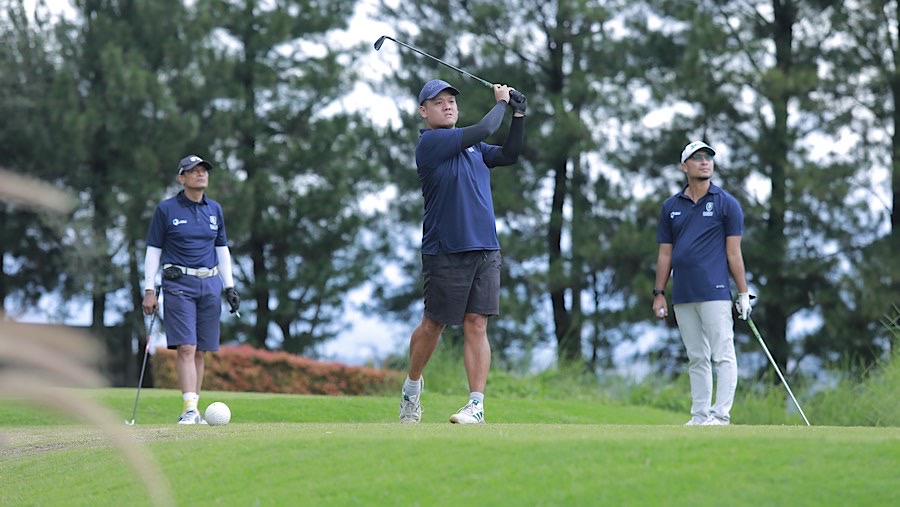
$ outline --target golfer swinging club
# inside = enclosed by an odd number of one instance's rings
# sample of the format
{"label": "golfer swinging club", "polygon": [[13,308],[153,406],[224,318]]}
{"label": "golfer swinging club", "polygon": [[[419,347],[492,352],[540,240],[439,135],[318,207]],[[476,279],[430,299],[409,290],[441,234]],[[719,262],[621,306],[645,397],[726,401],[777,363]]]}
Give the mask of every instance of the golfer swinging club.
{"label": "golfer swinging club", "polygon": [[[671,271],[673,279],[672,301],[677,322],[689,361],[689,375],[692,400],[691,418],[685,425],[728,425],[737,382],[737,367],[735,351],[729,273],[734,280],[739,294],[736,304],[739,318],[746,320],[751,312],[750,299],[741,248],[743,225],[742,208],[734,197],[711,182],[714,170],[714,149],[702,141],[694,141],[684,147],[681,154],[681,168],[687,177],[687,185],[678,193],[665,200],[660,213],[657,234],[659,247],[652,307],[655,316],[661,319],[667,315],[665,288]],[[713,377],[712,366],[716,366],[716,401],[712,407]]]}
{"label": "golfer swinging club", "polygon": [[221,293],[223,286],[232,313],[236,313],[240,305],[240,299],[234,287],[231,256],[227,241],[223,211],[219,203],[205,196],[212,164],[192,154],[179,162],[177,178],[184,188],[178,194],[159,203],[153,215],[148,234],[144,270],[144,297],[142,305],[146,315],[155,312],[158,302],[154,289],[156,274],[162,262],[162,289],[165,294],[164,317],[168,349],[177,349],[176,370],[183,401],[182,413],[177,424],[204,424],[197,407],[204,374],[205,352],[218,352],[220,340]]}
{"label": "golfer swinging club", "polygon": [[[420,398],[424,385],[422,374],[438,343],[441,333],[447,325],[462,325],[464,333],[464,362],[470,391],[469,402],[449,418],[451,423],[463,424],[484,423],[484,392],[491,362],[491,351],[487,336],[488,318],[499,314],[499,298],[501,257],[492,199],[489,168],[515,164],[524,144],[524,119],[527,102],[524,96],[517,93],[511,102],[510,92],[514,89],[497,83],[493,87],[495,105],[476,125],[456,129],[458,113],[457,100],[458,90],[443,80],[435,79],[425,84],[418,95],[419,113],[425,122],[416,149],[417,170],[424,200],[423,235],[421,252],[424,283],[424,316],[410,337],[409,370],[402,390],[400,423],[419,423],[422,412]],[[513,112],[510,128],[503,147],[482,142],[500,127],[508,104]]]}

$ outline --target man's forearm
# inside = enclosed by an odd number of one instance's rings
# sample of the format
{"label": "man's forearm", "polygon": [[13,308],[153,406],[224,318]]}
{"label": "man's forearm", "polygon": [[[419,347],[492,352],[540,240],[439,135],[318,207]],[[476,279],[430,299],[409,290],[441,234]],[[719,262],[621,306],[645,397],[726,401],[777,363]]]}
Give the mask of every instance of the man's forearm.
{"label": "man's forearm", "polygon": [[487,139],[488,137],[498,130],[501,125],[507,105],[506,101],[501,100],[485,115],[479,123],[462,129],[461,145],[463,149],[467,148]]}
{"label": "man's forearm", "polygon": [[505,142],[501,151],[503,158],[507,160],[506,164],[497,164],[500,165],[508,165],[516,162],[524,145],[524,116],[514,116],[511,122],[509,131]]}

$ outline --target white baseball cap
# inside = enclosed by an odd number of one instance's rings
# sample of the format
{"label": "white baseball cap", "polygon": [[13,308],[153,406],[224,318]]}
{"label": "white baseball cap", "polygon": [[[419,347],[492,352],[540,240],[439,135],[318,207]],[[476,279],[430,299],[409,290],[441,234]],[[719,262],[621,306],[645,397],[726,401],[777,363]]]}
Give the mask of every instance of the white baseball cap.
{"label": "white baseball cap", "polygon": [[698,151],[704,149],[709,151],[713,155],[715,155],[715,150],[704,142],[700,141],[693,141],[685,146],[681,154],[681,163],[683,163],[692,155]]}

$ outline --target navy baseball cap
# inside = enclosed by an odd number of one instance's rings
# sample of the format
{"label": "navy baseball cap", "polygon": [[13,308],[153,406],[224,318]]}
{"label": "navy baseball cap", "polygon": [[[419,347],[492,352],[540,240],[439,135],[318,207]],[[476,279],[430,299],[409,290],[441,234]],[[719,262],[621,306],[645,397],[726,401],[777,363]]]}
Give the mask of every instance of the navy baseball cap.
{"label": "navy baseball cap", "polygon": [[205,165],[208,171],[213,168],[212,164],[195,155],[190,155],[185,157],[180,160],[178,170],[178,174],[180,175],[184,172],[192,169],[198,165],[202,164]]}
{"label": "navy baseball cap", "polygon": [[419,104],[422,105],[427,100],[432,99],[445,89],[449,89],[453,95],[458,95],[460,92],[445,81],[438,79],[434,79],[425,84],[419,94]]}

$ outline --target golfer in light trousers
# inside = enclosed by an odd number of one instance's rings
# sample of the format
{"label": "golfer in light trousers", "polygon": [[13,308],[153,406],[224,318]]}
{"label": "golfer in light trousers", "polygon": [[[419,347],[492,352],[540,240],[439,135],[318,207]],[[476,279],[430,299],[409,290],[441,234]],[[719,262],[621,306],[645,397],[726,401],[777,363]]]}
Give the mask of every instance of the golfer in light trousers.
{"label": "golfer in light trousers", "polygon": [[[663,320],[668,314],[664,290],[671,272],[673,280],[672,300],[676,319],[689,361],[688,369],[692,395],[691,418],[686,425],[728,425],[737,382],[737,367],[733,335],[733,324],[729,273],[734,280],[738,293],[736,305],[739,317],[746,320],[751,313],[750,300],[741,249],[743,226],[742,208],[734,197],[712,183],[715,151],[703,141],[693,141],[681,151],[681,168],[689,181],[682,190],[665,201],[660,212],[657,234],[659,247],[653,303],[654,315]],[[714,367],[716,378],[715,404],[712,404]]]}

